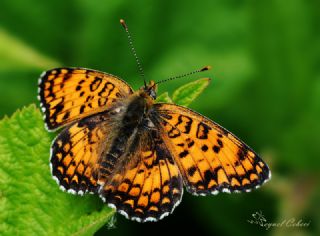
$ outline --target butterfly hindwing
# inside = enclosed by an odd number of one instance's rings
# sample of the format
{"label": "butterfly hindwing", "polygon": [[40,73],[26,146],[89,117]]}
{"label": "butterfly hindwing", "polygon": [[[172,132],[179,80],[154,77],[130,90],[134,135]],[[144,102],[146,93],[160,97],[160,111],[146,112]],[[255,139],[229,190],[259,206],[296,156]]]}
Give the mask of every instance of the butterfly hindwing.
{"label": "butterfly hindwing", "polygon": [[99,114],[91,117],[85,118],[66,127],[56,138],[53,142],[51,149],[51,155],[50,162],[52,174],[62,189],[72,193],[82,194],[88,192],[96,192],[101,169],[101,158],[108,143],[107,140],[113,132],[112,126],[113,122],[108,119],[108,114]]}
{"label": "butterfly hindwing", "polygon": [[193,111],[184,107],[172,104],[156,104],[154,108],[158,117],[158,125],[161,126],[163,137],[176,162],[183,177],[188,191],[194,194],[198,194],[205,195],[210,193],[215,194],[219,192],[232,192],[249,191],[253,188],[257,188],[264,182],[270,178],[270,172],[268,167],[260,157],[250,148],[231,133],[212,121]]}
{"label": "butterfly hindwing", "polygon": [[131,87],[124,81],[112,75],[105,73],[93,70],[81,68],[57,68],[44,72],[39,79],[39,99],[41,103],[41,107],[44,113],[46,125],[49,130],[53,130],[72,122],[109,108],[111,104],[120,98],[125,97],[132,93]]}
{"label": "butterfly hindwing", "polygon": [[154,130],[139,131],[139,133],[136,137],[138,140],[134,151],[125,158],[130,161],[119,171],[114,173],[112,177],[103,187],[100,191],[100,195],[105,202],[111,207],[116,208],[118,212],[133,220],[141,222],[152,221],[156,221],[163,218],[173,211],[174,207],[180,202],[183,192],[183,183],[178,168],[175,164],[170,154],[159,135],[158,131]]}

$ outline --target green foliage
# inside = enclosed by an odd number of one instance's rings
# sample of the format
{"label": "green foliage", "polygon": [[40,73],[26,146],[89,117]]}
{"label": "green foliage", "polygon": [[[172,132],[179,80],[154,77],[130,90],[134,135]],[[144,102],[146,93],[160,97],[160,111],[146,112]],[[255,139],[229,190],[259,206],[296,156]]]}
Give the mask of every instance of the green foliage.
{"label": "green foliage", "polygon": [[156,102],[171,103],[173,102],[168,93],[169,92],[165,92],[163,93],[157,97]]}
{"label": "green foliage", "polygon": [[0,28],[0,58],[2,59],[2,63],[0,65],[0,69],[7,69],[11,67],[19,66],[19,68],[37,68],[54,67],[58,67],[59,63],[41,54],[34,49],[22,42],[17,38],[11,35],[5,30]]}
{"label": "green foliage", "polygon": [[204,79],[200,79],[192,82],[190,82],[180,87],[173,92],[173,95],[171,99],[168,92],[163,93],[157,98],[156,102],[173,103],[178,104],[184,106],[189,106],[191,102],[195,100],[204,90],[209,84],[210,80],[211,79],[205,78]]}
{"label": "green foliage", "polygon": [[175,103],[183,106],[187,106],[197,97],[198,97],[209,84],[210,83],[210,79],[206,78],[202,79],[199,79],[199,80],[188,83],[175,90],[173,94],[172,99]]}
{"label": "green foliage", "polygon": [[61,191],[56,183],[51,177],[48,158],[52,137],[44,128],[41,113],[34,105],[28,107],[16,112],[11,118],[4,118],[0,123],[0,224],[0,231],[1,235],[91,235],[107,222],[114,213],[114,211],[107,208],[97,196],[75,196]]}

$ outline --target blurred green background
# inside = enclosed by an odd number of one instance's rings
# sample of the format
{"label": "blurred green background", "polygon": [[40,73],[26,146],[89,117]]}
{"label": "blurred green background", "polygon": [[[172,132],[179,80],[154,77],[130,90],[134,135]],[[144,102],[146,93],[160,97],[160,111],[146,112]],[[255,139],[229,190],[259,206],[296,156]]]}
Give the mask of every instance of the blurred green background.
{"label": "blurred green background", "polygon": [[[238,0],[210,1],[131,1],[117,0],[109,1],[87,0],[51,1],[29,0],[0,1],[0,117],[9,116],[16,110],[31,103],[37,103],[37,79],[42,71],[58,66],[70,66],[85,67],[105,71],[125,79],[136,89],[142,85],[123,29],[118,22],[121,17],[125,19],[132,33],[136,49],[140,57],[148,79],[158,80],[200,68],[205,65],[212,65],[214,69],[207,73],[162,84],[158,92],[172,91],[192,79],[208,76],[213,79],[209,87],[190,107],[211,118],[233,132],[258,152],[269,165],[273,174],[272,180],[258,190],[247,194],[222,195],[196,198],[185,192],[182,202],[172,215],[157,223],[139,224],[117,216],[115,226],[109,230],[106,225],[96,235],[114,235],[169,234],[173,228],[181,232],[195,230],[201,235],[246,235],[250,234],[273,235],[320,235],[320,198],[319,177],[320,149],[319,145],[320,119],[320,2],[298,0],[242,1]],[[261,210],[269,223],[292,219],[310,222],[309,227],[272,227],[268,230],[258,225],[249,223],[253,213]]]}

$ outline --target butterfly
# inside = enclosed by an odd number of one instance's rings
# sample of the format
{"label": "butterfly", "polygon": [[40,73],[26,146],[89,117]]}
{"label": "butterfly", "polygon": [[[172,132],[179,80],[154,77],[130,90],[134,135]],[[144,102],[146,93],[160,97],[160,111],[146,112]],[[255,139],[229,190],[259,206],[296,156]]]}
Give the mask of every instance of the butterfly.
{"label": "butterfly", "polygon": [[207,195],[222,192],[247,192],[260,186],[272,176],[266,163],[249,147],[233,134],[213,121],[190,109],[172,103],[156,103],[157,83],[151,81],[135,91],[124,81],[116,76],[95,70],[80,68],[56,68],[45,72],[39,78],[39,98],[46,126],[49,131],[62,130],[52,142],[50,158],[51,173],[61,189],[70,193],[82,195],[88,193],[98,194],[107,205],[128,218],[139,222],[156,221],[169,215],[181,201],[184,187],[192,195]]}

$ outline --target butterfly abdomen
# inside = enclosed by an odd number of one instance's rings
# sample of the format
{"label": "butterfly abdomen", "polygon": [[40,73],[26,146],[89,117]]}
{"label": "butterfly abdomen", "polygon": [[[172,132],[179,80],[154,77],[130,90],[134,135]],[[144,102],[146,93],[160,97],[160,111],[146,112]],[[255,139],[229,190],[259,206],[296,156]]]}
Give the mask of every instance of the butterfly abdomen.
{"label": "butterfly abdomen", "polygon": [[[124,109],[123,114],[115,115],[116,119],[119,124],[118,128],[115,132],[114,137],[112,143],[104,156],[101,165],[100,177],[106,178],[115,172],[119,167],[119,166],[124,164],[122,160],[119,162],[119,158],[127,156],[132,148],[133,142],[137,133],[137,129],[139,125],[142,121],[145,108],[145,99],[139,96],[134,96],[127,101],[123,102],[127,104]],[[118,112],[121,113],[121,111]]]}

